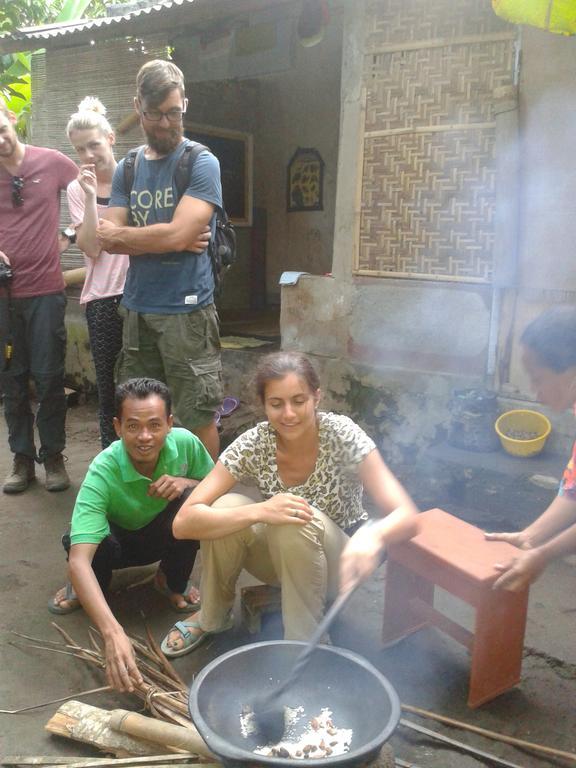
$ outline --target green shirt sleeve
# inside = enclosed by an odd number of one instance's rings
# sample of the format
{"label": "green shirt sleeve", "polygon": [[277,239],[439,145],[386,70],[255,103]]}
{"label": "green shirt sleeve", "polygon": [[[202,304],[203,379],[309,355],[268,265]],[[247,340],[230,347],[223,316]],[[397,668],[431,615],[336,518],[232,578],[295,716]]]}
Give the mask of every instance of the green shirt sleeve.
{"label": "green shirt sleeve", "polygon": [[71,531],[71,544],[86,543],[98,544],[111,533],[107,515],[110,502],[110,493],[109,482],[103,477],[99,468],[92,463],[77,496],[72,516]]}

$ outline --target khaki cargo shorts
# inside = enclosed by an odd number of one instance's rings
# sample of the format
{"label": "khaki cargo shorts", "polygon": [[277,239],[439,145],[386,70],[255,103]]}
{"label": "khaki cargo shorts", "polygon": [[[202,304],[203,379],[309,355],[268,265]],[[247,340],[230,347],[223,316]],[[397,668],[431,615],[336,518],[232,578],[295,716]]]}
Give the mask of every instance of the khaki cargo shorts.
{"label": "khaki cargo shorts", "polygon": [[118,311],[124,320],[123,331],[123,346],[117,362],[116,371],[118,384],[134,377],[150,377],[164,382],[169,388],[172,396],[174,416],[178,423],[191,430],[207,425],[214,419],[216,408],[221,404],[223,397],[222,372],[220,352],[219,321],[215,305],[210,305],[192,312],[164,315],[136,313],[120,306]]}

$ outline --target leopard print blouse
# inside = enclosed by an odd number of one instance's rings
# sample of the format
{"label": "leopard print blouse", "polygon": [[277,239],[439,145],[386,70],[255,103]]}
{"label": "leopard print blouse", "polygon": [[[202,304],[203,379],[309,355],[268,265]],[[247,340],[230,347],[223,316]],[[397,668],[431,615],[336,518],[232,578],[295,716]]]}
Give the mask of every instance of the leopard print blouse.
{"label": "leopard print blouse", "polygon": [[276,440],[274,431],[268,422],[262,422],[239,437],[223,452],[219,459],[237,481],[256,484],[265,499],[281,493],[290,492],[303,497],[312,505],[327,515],[343,529],[347,529],[366,516],[362,506],[362,486],[357,467],[376,446],[370,437],[347,416],[321,412],[318,414],[319,428],[319,450],[315,468],[304,484],[288,487],[280,479],[276,463]]}

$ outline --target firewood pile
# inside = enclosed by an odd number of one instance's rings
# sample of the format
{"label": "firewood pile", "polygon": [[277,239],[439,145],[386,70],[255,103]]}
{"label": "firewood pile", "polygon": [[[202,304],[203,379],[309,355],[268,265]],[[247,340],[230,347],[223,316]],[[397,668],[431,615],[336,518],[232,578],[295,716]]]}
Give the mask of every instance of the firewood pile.
{"label": "firewood pile", "polygon": [[[142,676],[143,683],[134,686],[134,695],[138,697],[153,717],[186,727],[191,724],[188,712],[188,687],[176,672],[164,655],[145,622],[146,640],[129,635],[134,651],[137,666]],[[60,642],[40,639],[17,633],[13,633],[21,638],[31,642],[33,647],[53,652],[71,655],[104,672],[106,664],[102,638],[94,628],[89,628],[90,647],[83,647],[78,643],[63,629],[53,621],[52,625],[64,639]]]}

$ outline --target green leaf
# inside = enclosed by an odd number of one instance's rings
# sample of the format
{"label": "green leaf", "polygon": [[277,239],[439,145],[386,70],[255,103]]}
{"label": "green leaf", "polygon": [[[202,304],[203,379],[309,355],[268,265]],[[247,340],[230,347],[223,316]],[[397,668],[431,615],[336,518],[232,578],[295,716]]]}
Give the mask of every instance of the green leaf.
{"label": "green leaf", "polygon": [[30,70],[30,66],[25,66],[20,60],[16,60],[5,70],[6,74],[13,76],[16,78],[29,74]]}
{"label": "green leaf", "polygon": [[82,18],[84,13],[90,4],[92,0],[65,0],[65,1],[60,11],[56,17],[56,22],[73,21]]}
{"label": "green leaf", "polygon": [[30,71],[31,65],[31,57],[29,53],[16,53],[12,55],[16,60],[20,62],[22,66],[26,67],[28,71]]}

